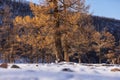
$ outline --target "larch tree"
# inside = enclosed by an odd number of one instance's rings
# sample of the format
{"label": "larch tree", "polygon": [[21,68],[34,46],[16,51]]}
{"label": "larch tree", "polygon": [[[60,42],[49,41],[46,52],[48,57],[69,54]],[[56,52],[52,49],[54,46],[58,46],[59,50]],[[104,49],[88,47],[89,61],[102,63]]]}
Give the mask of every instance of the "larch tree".
{"label": "larch tree", "polygon": [[113,49],[115,45],[115,39],[113,35],[109,32],[105,30],[101,31],[103,32],[97,32],[94,34],[93,35],[93,47],[95,51],[96,51],[99,58],[99,63],[101,63],[102,58],[104,55],[105,48],[106,49]]}
{"label": "larch tree", "polygon": [[53,51],[56,55],[57,61],[61,61],[66,60],[64,61],[69,61],[68,53],[68,49],[70,44],[68,43],[70,42],[69,37],[77,30],[79,26],[78,23],[80,19],[81,17],[82,19],[82,14],[86,14],[88,9],[88,6],[85,6],[85,0],[45,0],[43,4],[35,5],[37,4],[30,3],[30,6],[34,16],[32,17],[28,16],[21,18],[23,17],[16,17],[15,21],[15,25],[21,25],[25,26],[26,29],[30,28],[34,29],[36,28],[38,32],[37,31],[37,35],[32,35],[30,31],[25,35],[21,36],[17,36],[19,40],[40,48],[40,49],[45,47],[49,45],[49,48],[51,44],[52,45],[51,47]]}
{"label": "larch tree", "polygon": [[88,5],[86,8],[85,4],[85,0],[51,0],[50,4],[54,6],[54,13],[53,15],[56,20],[54,21],[56,22],[55,25],[55,45],[57,52],[58,50],[57,54],[62,54],[58,56],[61,56],[61,60],[64,59],[65,61],[69,61],[68,54],[68,50],[70,43],[69,44],[70,40],[69,37],[77,30],[78,26],[78,23],[79,19],[83,16],[80,14],[88,12],[87,11]]}
{"label": "larch tree", "polygon": [[10,7],[6,4],[3,5],[3,10],[1,14],[2,18],[1,22],[2,20],[2,26],[0,28],[1,32],[0,33],[0,40],[1,50],[0,50],[3,56],[4,60],[4,61],[8,62],[12,62],[12,59],[11,61],[13,52],[13,46],[12,48],[14,40],[13,35],[14,37],[12,28],[13,26],[12,27],[13,22],[11,21],[13,21],[12,17],[12,13]]}
{"label": "larch tree", "polygon": [[[92,39],[93,41],[92,35],[96,32],[94,28],[94,26],[93,28],[90,24],[90,26],[84,26],[82,29],[82,26],[80,31],[80,29],[75,33],[72,35],[72,39],[73,38],[75,39],[70,41],[73,41],[71,43],[73,47],[72,48],[72,52],[77,53],[78,53],[79,58],[77,59],[79,59],[79,63],[83,62],[80,60],[84,59],[82,57],[82,55],[88,56],[87,55],[86,53],[90,53],[88,52],[92,51],[92,44],[91,46],[92,42]],[[87,57],[87,59],[89,63],[89,59]]]}

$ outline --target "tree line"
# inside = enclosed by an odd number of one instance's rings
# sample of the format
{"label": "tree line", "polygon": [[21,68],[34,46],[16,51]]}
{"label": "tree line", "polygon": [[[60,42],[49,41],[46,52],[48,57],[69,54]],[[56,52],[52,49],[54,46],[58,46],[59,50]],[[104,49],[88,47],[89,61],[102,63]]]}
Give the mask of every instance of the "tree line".
{"label": "tree line", "polygon": [[116,40],[114,36],[105,28],[101,31],[97,31],[92,23],[93,23],[91,16],[92,15],[88,13],[89,6],[85,5],[85,0],[46,0],[40,4],[29,3],[29,6],[33,14],[29,15],[25,15],[23,16],[19,15],[14,18],[12,17],[13,13],[8,5],[5,5],[1,14],[0,13],[2,23],[0,27],[0,58],[1,62],[22,62],[31,63],[48,62],[48,63],[57,61],[58,62],[65,61],[70,62],[70,61],[74,62],[85,63],[108,63],[119,64],[120,62],[119,44],[117,47],[116,44]]}

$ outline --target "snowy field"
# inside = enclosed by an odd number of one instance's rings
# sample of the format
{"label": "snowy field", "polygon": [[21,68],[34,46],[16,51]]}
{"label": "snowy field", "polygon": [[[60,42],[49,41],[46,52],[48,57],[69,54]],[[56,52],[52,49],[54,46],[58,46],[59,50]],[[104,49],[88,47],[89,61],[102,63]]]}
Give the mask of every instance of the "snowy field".
{"label": "snowy field", "polygon": [[11,68],[11,67],[13,64],[7,64],[9,65],[7,69],[3,68],[0,68],[0,80],[120,80],[120,71],[113,72],[110,70],[116,68],[120,69],[120,65],[112,65],[106,66],[102,64],[93,64],[95,65],[91,64],[90,65],[88,64],[81,64],[69,63],[61,62],[63,63],[54,64],[56,63],[48,64],[14,64],[16,65],[20,67],[20,69],[15,68]]}

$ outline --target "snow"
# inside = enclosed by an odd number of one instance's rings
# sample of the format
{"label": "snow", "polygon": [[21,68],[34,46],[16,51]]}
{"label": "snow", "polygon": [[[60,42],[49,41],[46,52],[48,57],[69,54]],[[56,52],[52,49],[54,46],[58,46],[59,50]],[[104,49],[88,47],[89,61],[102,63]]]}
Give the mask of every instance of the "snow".
{"label": "snow", "polygon": [[[20,67],[20,69],[11,68],[11,67],[13,64],[9,64],[9,67],[7,69],[1,68],[0,69],[0,80],[120,80],[120,72],[112,72],[111,69],[115,68],[119,68],[120,70],[120,65],[115,65],[103,66],[103,64],[83,64],[71,63],[61,62],[63,63],[60,63],[56,64],[58,63],[44,64],[14,64],[16,65]],[[61,71],[64,69],[69,69],[72,71]]]}

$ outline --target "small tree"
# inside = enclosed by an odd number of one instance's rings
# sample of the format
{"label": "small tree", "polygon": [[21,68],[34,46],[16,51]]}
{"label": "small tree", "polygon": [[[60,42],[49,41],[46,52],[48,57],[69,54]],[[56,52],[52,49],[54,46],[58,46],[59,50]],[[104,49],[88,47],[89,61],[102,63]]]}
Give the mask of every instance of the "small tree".
{"label": "small tree", "polygon": [[2,20],[1,33],[0,35],[1,39],[0,37],[1,41],[0,39],[1,43],[0,41],[1,45],[1,52],[3,55],[5,61],[11,62],[11,57],[13,53],[12,54],[13,48],[14,47],[11,47],[13,43],[14,39],[13,37],[14,35],[12,33],[12,26],[13,28],[12,23],[13,25],[12,20],[12,16],[11,18],[12,14],[11,11],[9,10],[11,10],[8,5],[5,4],[3,7],[3,12],[1,14],[2,18],[1,22]]}
{"label": "small tree", "polygon": [[99,63],[101,63],[102,57],[104,54],[103,53],[105,49],[113,49],[113,48],[115,45],[115,39],[113,35],[107,31],[103,30],[100,34],[100,32],[96,32],[93,36],[93,44],[94,42],[93,46],[95,50],[98,54],[99,58]]}

